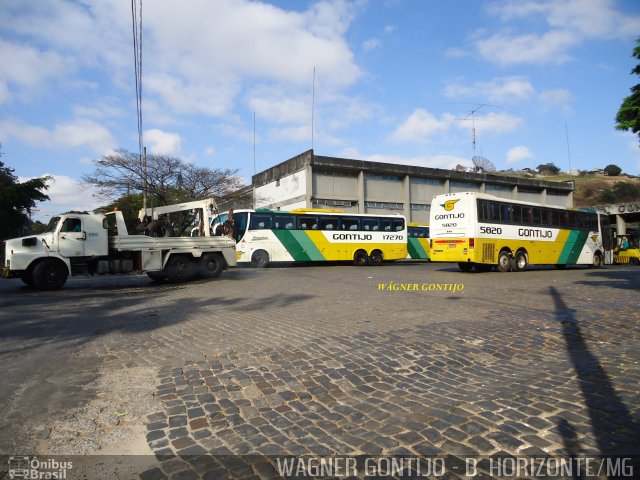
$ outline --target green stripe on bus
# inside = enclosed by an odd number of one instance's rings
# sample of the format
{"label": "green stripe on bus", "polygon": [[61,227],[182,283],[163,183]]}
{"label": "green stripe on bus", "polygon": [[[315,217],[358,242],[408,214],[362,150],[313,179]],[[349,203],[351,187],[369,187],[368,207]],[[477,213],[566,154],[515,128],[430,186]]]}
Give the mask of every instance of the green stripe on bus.
{"label": "green stripe on bus", "polygon": [[558,264],[576,264],[579,256],[586,242],[589,232],[587,231],[580,231],[574,230],[569,233],[569,235],[558,260]]}
{"label": "green stripe on bus", "polygon": [[415,259],[427,259],[428,257],[426,251],[420,243],[417,238],[409,238],[407,246],[408,247],[408,251],[410,258]]}
{"label": "green stripe on bus", "polygon": [[275,235],[295,261],[321,261],[326,259],[304,231],[288,230],[272,230]]}

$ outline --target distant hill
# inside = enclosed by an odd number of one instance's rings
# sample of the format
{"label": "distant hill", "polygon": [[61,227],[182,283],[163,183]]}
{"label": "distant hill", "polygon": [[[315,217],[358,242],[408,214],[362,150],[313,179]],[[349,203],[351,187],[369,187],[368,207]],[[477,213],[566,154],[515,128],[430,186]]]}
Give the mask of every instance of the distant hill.
{"label": "distant hill", "polygon": [[554,175],[545,175],[535,174],[535,177],[528,173],[512,172],[498,172],[502,175],[522,176],[538,180],[564,182],[571,181],[575,181],[574,200],[574,207],[587,207],[605,204],[640,200],[640,178],[623,175],[613,177],[609,176],[596,174],[584,175],[570,175],[566,174]]}

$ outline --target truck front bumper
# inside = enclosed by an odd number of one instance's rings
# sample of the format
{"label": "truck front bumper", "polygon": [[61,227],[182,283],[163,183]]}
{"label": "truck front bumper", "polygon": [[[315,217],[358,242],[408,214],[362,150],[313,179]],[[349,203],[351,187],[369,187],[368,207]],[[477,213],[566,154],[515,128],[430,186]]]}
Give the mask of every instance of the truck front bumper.
{"label": "truck front bumper", "polygon": [[12,278],[15,276],[12,271],[8,268],[6,267],[2,267],[0,271],[0,278]]}

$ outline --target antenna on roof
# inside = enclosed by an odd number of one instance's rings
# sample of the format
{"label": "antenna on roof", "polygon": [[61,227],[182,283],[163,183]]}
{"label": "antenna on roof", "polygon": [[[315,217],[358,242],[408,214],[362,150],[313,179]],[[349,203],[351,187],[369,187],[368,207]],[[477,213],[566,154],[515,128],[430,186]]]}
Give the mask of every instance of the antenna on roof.
{"label": "antenna on roof", "polygon": [[314,145],[314,118],[315,96],[315,79],[316,69],[314,65],[313,72],[312,93],[312,101],[311,122],[311,148],[313,151]]}
{"label": "antenna on roof", "polygon": [[488,106],[493,106],[488,104],[479,104],[462,120],[467,120],[470,116],[472,120],[472,137],[473,157],[477,156],[476,155],[476,140],[475,117],[475,113],[483,107]]}

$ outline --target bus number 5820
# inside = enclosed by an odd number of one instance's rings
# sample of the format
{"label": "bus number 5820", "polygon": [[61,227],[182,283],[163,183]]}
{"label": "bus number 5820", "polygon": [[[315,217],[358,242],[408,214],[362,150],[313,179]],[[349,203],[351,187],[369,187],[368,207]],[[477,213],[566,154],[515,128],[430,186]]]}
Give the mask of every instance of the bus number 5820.
{"label": "bus number 5820", "polygon": [[502,228],[500,227],[492,227],[480,226],[480,232],[481,234],[494,235],[501,235],[502,233]]}

